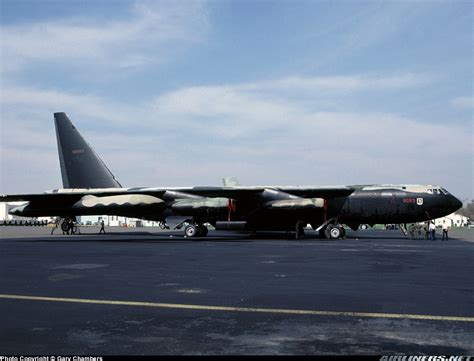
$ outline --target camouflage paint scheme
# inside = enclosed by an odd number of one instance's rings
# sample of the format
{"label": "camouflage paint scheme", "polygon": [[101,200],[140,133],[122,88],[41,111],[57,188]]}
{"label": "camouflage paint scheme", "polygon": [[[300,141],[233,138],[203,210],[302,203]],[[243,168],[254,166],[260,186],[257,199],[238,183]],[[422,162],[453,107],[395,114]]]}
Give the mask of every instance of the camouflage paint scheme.
{"label": "camouflage paint scheme", "polygon": [[343,186],[253,186],[249,187],[241,186],[235,178],[224,178],[224,187],[145,188],[147,187],[123,188],[92,148],[82,137],[65,113],[54,113],[60,163],[64,188],[41,194],[3,195],[0,200],[4,202],[25,201],[29,203],[10,210],[11,214],[31,217],[46,216],[74,217],[80,215],[117,215],[165,222],[170,216],[184,216],[197,225],[207,223],[214,225],[218,222],[245,222],[245,228],[251,230],[272,230],[293,231],[298,223],[309,223],[315,229],[329,222],[346,224],[355,230],[361,224],[412,223],[442,217],[460,208],[463,203],[440,186],[422,185],[365,185]]}
{"label": "camouflage paint scheme", "polygon": [[[412,223],[442,217],[460,208],[461,202],[440,187],[430,186],[361,186],[337,187],[282,187],[272,186],[250,187],[202,187],[180,188],[122,188],[100,189],[63,189],[44,194],[30,195],[3,196],[3,201],[29,201],[28,205],[15,208],[10,213],[32,217],[51,215],[64,217],[82,215],[117,215],[161,221],[172,215],[187,215],[198,223],[224,221],[228,220],[230,199],[235,201],[235,207],[230,212],[232,221],[246,221],[248,230],[294,230],[296,222],[300,220],[311,225],[315,228],[324,223],[325,219],[337,218],[340,223],[346,224],[356,230],[359,224]],[[308,194],[319,194],[317,198],[304,198]],[[170,197],[170,192],[179,194],[180,198]],[[268,192],[273,192],[273,198],[268,196]],[[281,199],[284,195],[292,199]]]}

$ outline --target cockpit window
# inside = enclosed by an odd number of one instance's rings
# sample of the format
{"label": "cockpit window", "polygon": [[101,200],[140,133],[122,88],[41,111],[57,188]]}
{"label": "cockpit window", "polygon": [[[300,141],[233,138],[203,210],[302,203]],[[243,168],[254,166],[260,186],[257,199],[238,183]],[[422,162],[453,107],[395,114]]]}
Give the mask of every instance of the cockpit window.
{"label": "cockpit window", "polygon": [[438,186],[431,188],[427,188],[427,192],[430,194],[443,195],[441,194],[448,195],[449,195],[449,192],[445,189]]}
{"label": "cockpit window", "polygon": [[449,192],[443,188],[442,188],[438,186],[428,189],[428,193],[439,195],[449,195]]}

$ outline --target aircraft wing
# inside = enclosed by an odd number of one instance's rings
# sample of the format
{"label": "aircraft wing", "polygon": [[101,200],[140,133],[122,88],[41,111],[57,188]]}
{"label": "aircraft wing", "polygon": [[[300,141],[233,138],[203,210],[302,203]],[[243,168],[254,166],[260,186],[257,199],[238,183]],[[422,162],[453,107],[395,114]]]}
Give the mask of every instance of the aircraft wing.
{"label": "aircraft wing", "polygon": [[77,194],[59,194],[41,193],[39,194],[26,194],[4,195],[0,195],[0,202],[38,202],[45,201],[45,202],[53,200],[73,200],[82,197]]}
{"label": "aircraft wing", "polygon": [[235,186],[237,187],[201,187],[179,188],[118,188],[61,190],[40,194],[6,195],[0,196],[0,202],[29,202],[11,210],[11,214],[26,216],[64,215],[111,214],[151,219],[160,215],[166,209],[171,209],[179,214],[191,215],[198,211],[215,212],[221,212],[227,210],[232,199],[257,207],[263,203],[268,207],[273,207],[294,209],[321,206],[314,203],[316,199],[329,199],[337,197],[347,196],[353,192],[355,188],[343,187],[249,187]]}
{"label": "aircraft wing", "polygon": [[329,199],[339,197],[347,196],[354,192],[354,188],[343,186],[331,187],[333,186],[297,187],[264,186],[260,186],[258,187],[195,187],[187,190],[183,190],[183,192],[208,197],[224,197],[237,199],[239,198],[258,195],[268,189],[284,192],[293,195],[304,198],[320,198]]}
{"label": "aircraft wing", "polygon": [[86,192],[71,192],[49,193],[27,194],[3,195],[0,196],[0,202],[35,202],[33,203],[52,202],[54,203],[59,202],[65,202],[63,203],[72,202],[78,200],[87,195],[104,196],[117,195],[126,194],[126,191],[122,192]]}
{"label": "aircraft wing", "polygon": [[102,190],[96,189],[67,192],[59,192],[32,194],[27,194],[5,195],[0,196],[0,202],[16,202],[20,201],[39,202],[53,202],[58,201],[63,202],[74,201],[88,195],[93,195],[98,197],[102,197],[118,195],[123,195],[140,194],[161,197],[168,191],[179,192],[204,197],[224,197],[237,199],[252,196],[256,196],[268,189],[284,192],[293,195],[304,198],[321,198],[328,199],[347,196],[354,192],[354,188],[343,186],[335,186],[294,187],[288,186],[283,187],[277,186],[269,186],[247,187],[240,186],[236,187],[203,187],[181,188],[142,188],[120,189],[106,189]]}

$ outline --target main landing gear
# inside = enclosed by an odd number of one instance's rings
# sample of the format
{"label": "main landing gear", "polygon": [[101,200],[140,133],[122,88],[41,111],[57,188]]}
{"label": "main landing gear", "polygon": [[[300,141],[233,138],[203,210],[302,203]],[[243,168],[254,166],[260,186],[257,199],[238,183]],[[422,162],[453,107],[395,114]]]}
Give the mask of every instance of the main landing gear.
{"label": "main landing gear", "polygon": [[208,232],[208,228],[201,223],[199,223],[191,218],[181,219],[180,222],[173,226],[174,224],[163,221],[159,223],[160,228],[164,230],[172,229],[173,230],[181,230],[184,226],[184,233],[185,237],[193,238],[198,237],[203,237],[207,236]]}
{"label": "main landing gear", "polygon": [[329,223],[321,228],[320,227],[319,232],[320,238],[333,239],[338,239],[345,238],[345,234],[346,234],[344,227],[336,221],[332,221],[334,222]]}
{"label": "main landing gear", "polygon": [[207,236],[208,232],[208,228],[202,224],[197,224],[191,223],[193,224],[188,224],[185,228],[185,236],[190,238],[195,237],[203,237]]}
{"label": "main landing gear", "polygon": [[66,218],[62,220],[61,223],[60,227],[61,229],[64,233],[68,233],[70,228],[70,225],[69,220],[70,219]]}
{"label": "main landing gear", "polygon": [[327,239],[338,239],[345,238],[345,230],[343,226],[339,224],[329,224],[325,231],[325,235]]}
{"label": "main landing gear", "polygon": [[[63,234],[74,234],[79,233],[80,235],[80,230],[75,222],[75,218],[71,217],[66,217],[68,218],[62,218],[57,222],[60,222],[60,229],[62,230]],[[54,232],[54,228],[51,233],[52,235]],[[56,223],[56,229],[58,225],[58,223]]]}

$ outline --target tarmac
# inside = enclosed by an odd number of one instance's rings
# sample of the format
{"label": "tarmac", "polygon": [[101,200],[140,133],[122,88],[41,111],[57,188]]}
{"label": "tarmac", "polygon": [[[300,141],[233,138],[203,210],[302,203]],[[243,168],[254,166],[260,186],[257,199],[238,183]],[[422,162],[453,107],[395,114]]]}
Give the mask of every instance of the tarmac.
{"label": "tarmac", "polygon": [[0,227],[0,355],[204,355],[342,355],[353,354],[474,355],[474,230],[452,231],[450,241],[409,240],[398,231],[372,230],[349,232],[346,239],[335,241],[318,239],[315,233],[309,233],[306,239],[298,241],[287,239],[280,232],[254,236],[212,231],[207,238],[185,239],[182,232],[167,232],[156,229],[107,229],[107,235],[98,235],[99,227],[84,227],[79,235],[50,234],[51,227]]}

